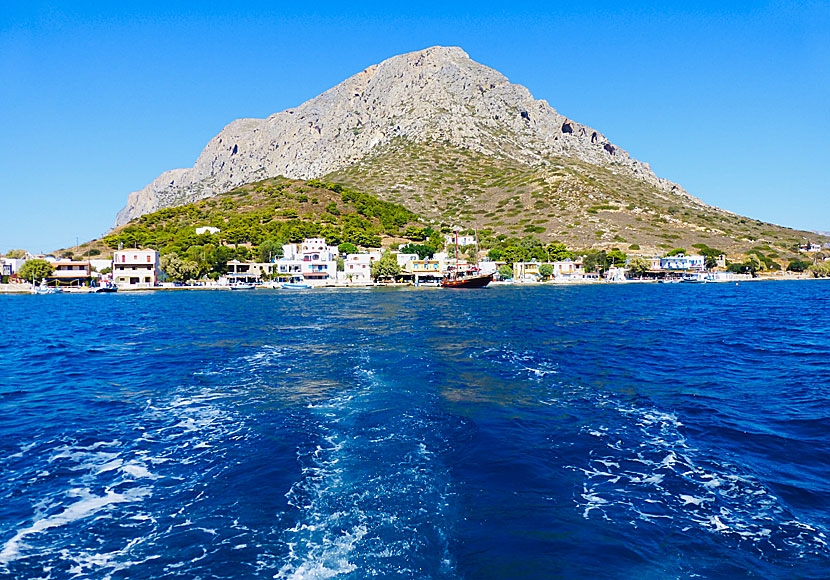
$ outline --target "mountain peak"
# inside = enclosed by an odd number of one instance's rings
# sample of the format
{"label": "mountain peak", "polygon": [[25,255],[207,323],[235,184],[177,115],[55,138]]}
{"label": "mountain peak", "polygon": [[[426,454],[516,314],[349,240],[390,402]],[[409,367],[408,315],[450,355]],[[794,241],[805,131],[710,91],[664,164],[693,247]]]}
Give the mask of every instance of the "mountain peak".
{"label": "mountain peak", "polygon": [[361,71],[308,102],[262,119],[242,119],[232,122],[207,144],[193,168],[167,171],[143,189],[130,194],[126,207],[117,216],[116,227],[142,214],[216,195],[240,185],[279,175],[299,179],[319,178],[355,164],[396,140],[404,139],[419,143],[443,143],[496,158],[510,158],[529,165],[539,165],[554,156],[568,157],[599,166],[611,166],[668,194],[691,198],[677,185],[656,177],[647,164],[636,161],[597,131],[562,116],[542,100],[536,100],[524,86],[511,84],[502,73],[472,60],[462,48],[437,46],[396,56]]}

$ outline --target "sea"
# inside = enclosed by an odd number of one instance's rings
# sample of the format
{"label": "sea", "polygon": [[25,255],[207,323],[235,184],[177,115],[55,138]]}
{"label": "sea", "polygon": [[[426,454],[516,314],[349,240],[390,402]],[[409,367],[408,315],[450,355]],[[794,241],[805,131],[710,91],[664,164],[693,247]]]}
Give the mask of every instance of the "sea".
{"label": "sea", "polygon": [[495,286],[478,290],[428,288],[123,292],[112,295],[0,295],[0,577],[19,579],[557,579],[830,579],[830,281],[724,284],[631,284]]}

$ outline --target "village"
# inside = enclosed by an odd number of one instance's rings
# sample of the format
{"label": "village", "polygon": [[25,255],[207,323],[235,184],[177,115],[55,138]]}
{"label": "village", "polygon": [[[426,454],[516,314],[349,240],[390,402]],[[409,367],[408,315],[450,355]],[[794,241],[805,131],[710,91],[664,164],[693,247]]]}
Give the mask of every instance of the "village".
{"label": "village", "polygon": [[[87,292],[100,291],[202,288],[225,289],[347,287],[387,286],[394,285],[437,286],[453,272],[471,272],[490,277],[494,284],[577,283],[627,282],[698,283],[739,281],[756,278],[756,272],[730,267],[724,255],[686,254],[677,250],[657,257],[631,256],[612,252],[599,263],[568,252],[565,259],[508,262],[469,251],[467,260],[461,257],[458,247],[474,247],[475,236],[446,234],[446,250],[424,257],[396,249],[375,249],[363,250],[327,245],[325,238],[306,238],[300,243],[285,244],[271,261],[243,261],[234,259],[227,262],[225,274],[213,279],[178,270],[180,264],[173,260],[167,260],[155,249],[117,249],[110,258],[90,257],[84,260],[32,255],[0,258],[3,290],[9,292]],[[800,249],[821,258],[821,264],[811,272],[817,276],[830,265],[830,258],[825,258],[820,245],[812,244]],[[805,262],[802,267],[765,278],[803,278],[809,264]],[[31,261],[46,262],[49,266],[39,274],[26,274],[25,264]]]}

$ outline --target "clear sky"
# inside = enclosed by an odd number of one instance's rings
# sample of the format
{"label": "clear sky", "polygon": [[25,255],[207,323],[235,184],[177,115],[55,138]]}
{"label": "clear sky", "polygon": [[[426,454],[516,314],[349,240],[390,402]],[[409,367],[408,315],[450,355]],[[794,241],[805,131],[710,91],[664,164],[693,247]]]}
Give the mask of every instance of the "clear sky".
{"label": "clear sky", "polygon": [[99,236],[111,226],[128,193],[141,188],[167,169],[192,166],[207,141],[235,118],[265,116],[302,103],[366,67],[394,55],[439,44],[461,46],[475,60],[499,70],[568,117],[598,129],[637,158],[650,163],[657,174],[677,182],[704,201],[745,215],[793,227],[830,231],[830,2],[596,2],[385,2],[381,3],[275,2],[2,2],[0,8],[0,253],[18,247],[45,252]]}

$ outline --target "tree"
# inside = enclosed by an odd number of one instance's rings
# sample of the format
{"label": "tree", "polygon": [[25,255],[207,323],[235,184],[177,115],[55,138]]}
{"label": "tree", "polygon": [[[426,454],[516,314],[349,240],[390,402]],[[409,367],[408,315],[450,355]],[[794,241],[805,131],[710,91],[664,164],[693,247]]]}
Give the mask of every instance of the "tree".
{"label": "tree", "polygon": [[345,271],[345,260],[341,257],[338,256],[336,260],[336,265],[338,273],[339,272]]}
{"label": "tree", "polygon": [[428,244],[413,244],[411,243],[404,246],[400,247],[399,252],[406,254],[416,254],[422,260],[430,258],[434,255],[435,251],[434,247]]}
{"label": "tree", "polygon": [[525,251],[525,259],[520,261],[543,261],[549,259],[548,253],[537,238],[530,236],[524,238],[519,242],[519,246]]}
{"label": "tree", "polygon": [[814,277],[819,278],[830,277],[830,262],[823,261],[816,264],[809,266],[809,272],[813,274]]}
{"label": "tree", "polygon": [[428,236],[428,245],[435,247],[437,252],[445,248],[445,244],[444,239],[439,231],[431,230]]}
{"label": "tree", "polygon": [[427,235],[425,229],[417,226],[412,225],[407,227],[405,231],[404,236],[412,240],[418,241],[422,241],[426,239]]}
{"label": "tree", "polygon": [[161,260],[161,268],[171,280],[179,282],[184,282],[198,277],[200,269],[198,264],[192,260],[188,259],[182,259],[176,253],[163,256]]}
{"label": "tree", "polygon": [[493,248],[488,251],[487,256],[489,260],[494,261],[500,261],[502,256],[502,250],[498,248]]}
{"label": "tree", "polygon": [[605,250],[599,250],[601,251],[588,252],[583,259],[584,272],[592,272],[596,271],[602,274],[608,269],[608,262]]}
{"label": "tree", "polygon": [[270,237],[261,243],[258,250],[258,258],[260,262],[270,263],[283,256],[283,252],[282,245],[279,240]]}
{"label": "tree", "polygon": [[754,278],[759,267],[760,263],[757,259],[750,255],[743,263],[729,263],[726,270],[733,273],[749,274]]}
{"label": "tree", "polygon": [[617,266],[621,266],[626,263],[627,255],[617,248],[613,248],[611,251],[606,254],[609,265]]}
{"label": "tree", "polygon": [[52,265],[48,261],[40,259],[35,259],[25,262],[18,272],[18,276],[23,279],[34,283],[38,283],[43,279],[51,275],[54,269]]}
{"label": "tree", "polygon": [[542,264],[539,268],[539,272],[542,278],[546,279],[550,278],[553,274],[553,266],[549,264]]}
{"label": "tree", "polygon": [[513,275],[513,268],[509,265],[505,264],[505,265],[500,266],[498,270],[499,278],[502,280],[512,279]]}
{"label": "tree", "polygon": [[811,263],[806,260],[800,260],[796,259],[789,262],[787,267],[787,271],[801,273],[805,271],[810,267]]}
{"label": "tree", "polygon": [[685,254],[685,249],[683,248],[675,248],[668,252],[667,255],[668,257],[675,256],[681,254]]}
{"label": "tree", "polygon": [[717,267],[718,263],[717,258],[714,256],[709,255],[705,255],[705,267],[707,270],[711,270]]}
{"label": "tree", "polygon": [[510,245],[502,250],[501,260],[509,264],[526,261],[526,253],[524,249],[515,245]]}
{"label": "tree", "polygon": [[565,244],[561,243],[551,243],[546,247],[548,258],[552,261],[562,261],[573,258],[573,253],[569,251]]}
{"label": "tree", "polygon": [[21,259],[26,257],[27,253],[24,249],[13,249],[8,252],[5,257],[15,259]]}
{"label": "tree", "polygon": [[640,256],[636,256],[631,258],[628,262],[628,267],[631,273],[636,276],[641,277],[650,270],[651,263],[645,258]]}
{"label": "tree", "polygon": [[232,259],[233,250],[226,246],[219,246],[210,254],[209,259],[211,272],[215,274],[222,275],[227,274],[227,262]]}
{"label": "tree", "polygon": [[464,255],[466,256],[469,261],[473,262],[477,262],[477,253],[475,245],[468,245],[463,248]]}
{"label": "tree", "polygon": [[374,280],[394,278],[400,274],[401,270],[394,255],[387,251],[385,251],[379,260],[371,264],[370,271],[371,276]]}
{"label": "tree", "polygon": [[357,253],[357,247],[352,243],[348,242],[344,242],[338,246],[338,250],[341,255],[347,255]]}

